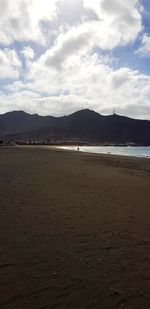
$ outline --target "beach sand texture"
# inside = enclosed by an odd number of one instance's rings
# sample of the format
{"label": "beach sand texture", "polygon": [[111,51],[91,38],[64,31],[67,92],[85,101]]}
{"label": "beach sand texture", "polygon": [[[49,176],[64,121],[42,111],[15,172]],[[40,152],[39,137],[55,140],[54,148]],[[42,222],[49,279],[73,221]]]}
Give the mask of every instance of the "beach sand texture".
{"label": "beach sand texture", "polygon": [[84,153],[64,151],[54,149],[50,150],[26,148],[0,147],[0,309],[49,309],[54,308],[95,309],[150,309],[150,303],[150,160],[110,156],[90,155]]}

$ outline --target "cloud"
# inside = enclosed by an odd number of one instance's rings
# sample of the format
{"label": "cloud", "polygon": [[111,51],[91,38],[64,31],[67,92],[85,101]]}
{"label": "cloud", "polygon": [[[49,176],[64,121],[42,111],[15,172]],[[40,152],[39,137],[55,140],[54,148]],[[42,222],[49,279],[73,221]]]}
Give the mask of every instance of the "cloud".
{"label": "cloud", "polygon": [[[0,26],[0,42],[3,44],[10,44],[16,41],[32,41],[37,42],[40,44],[46,44],[47,40],[49,41],[51,35],[49,27],[51,26],[55,32],[56,25],[68,24],[74,26],[81,23],[86,19],[91,25],[91,30],[95,36],[98,30],[97,40],[98,44],[101,48],[112,48],[120,44],[125,44],[134,40],[142,28],[141,17],[141,13],[138,7],[138,0],[129,1],[119,0],[114,1],[110,0],[70,0],[68,5],[68,0],[13,0],[15,1],[0,0],[0,9],[1,13]],[[97,15],[97,24],[92,24],[95,20]],[[52,25],[52,20],[55,23]],[[47,22],[50,24],[45,24]]]}
{"label": "cloud", "polygon": [[17,54],[15,50],[11,50],[6,48],[4,50],[0,49],[0,79],[4,79],[8,78],[11,79],[15,79],[19,78],[19,71],[21,67],[21,63],[19,59],[18,58]]}
{"label": "cloud", "polygon": [[39,65],[44,64],[48,67],[52,67],[56,69],[60,69],[66,60],[70,57],[75,54],[81,54],[79,55],[85,54],[88,50],[89,47],[92,40],[92,33],[90,33],[89,25],[90,24],[87,23],[83,24],[78,27],[73,27],[71,28],[66,32],[61,31],[61,32],[57,38],[54,45],[51,49],[47,50],[45,54],[41,56],[41,57],[38,62]]}
{"label": "cloud", "polygon": [[45,0],[13,0],[15,1],[0,0],[0,10],[1,14],[0,23],[0,42],[3,44],[10,44],[16,41],[35,41],[41,44],[45,44],[45,38],[42,32],[42,21],[50,21],[54,18],[57,13],[57,8],[56,4],[57,0],[53,0],[49,1]]}
{"label": "cloud", "polygon": [[142,57],[149,57],[150,55],[150,36],[146,34],[144,34],[142,38],[141,45],[141,46],[137,51],[136,49],[135,53],[141,56]]}
{"label": "cloud", "polygon": [[[92,19],[84,19],[74,25],[61,26],[57,32],[57,37],[53,44],[40,58],[37,63],[39,66],[43,64],[47,67],[60,70],[68,59],[73,55],[78,54],[82,56],[92,52],[96,48],[103,50],[111,50],[116,47],[121,45],[125,45],[136,39],[142,28],[141,17],[140,12],[137,5],[139,1],[127,1],[119,0],[115,1],[109,0],[101,1],[103,0],[91,1],[83,1],[78,0],[78,8],[81,14],[87,13],[86,9],[92,9],[97,15],[97,20],[90,18]],[[59,8],[62,9],[64,1],[62,1]],[[58,16],[60,15],[60,10]]]}
{"label": "cloud", "polygon": [[118,45],[123,45],[134,41],[142,29],[141,7],[138,0],[114,0],[116,1],[108,0],[97,0],[93,1],[89,0],[82,0],[85,7],[90,9],[94,11],[97,15],[100,21],[101,34],[100,38],[101,44],[100,44],[102,48],[112,48]]}
{"label": "cloud", "polygon": [[32,82],[26,84],[14,82],[10,89],[11,93],[5,97],[0,96],[0,102],[1,110],[8,109],[8,104],[10,109],[20,109],[21,105],[25,111],[32,113],[36,112],[43,115],[49,114],[60,116],[58,115],[68,114],[76,110],[88,107],[103,114],[111,114],[114,106],[117,113],[140,118],[147,118],[150,113],[150,107],[149,103],[150,97],[150,77],[139,72],[126,67],[114,70],[107,58],[95,54],[82,57],[79,55],[73,55],[66,61],[67,63],[63,70],[51,70],[45,67],[45,65],[30,67],[30,76],[32,76]]}
{"label": "cloud", "polygon": [[28,47],[24,47],[22,51],[22,53],[24,57],[26,60],[33,59],[35,55],[35,54],[32,48]]}
{"label": "cloud", "polygon": [[[118,47],[127,48],[130,43],[130,49],[132,44],[141,33],[142,29],[142,10],[138,0],[69,0],[23,0],[16,0],[12,1],[0,0],[1,19],[0,24],[0,42],[5,46],[11,44],[9,48],[3,48],[0,52],[1,78],[15,79],[17,80],[2,84],[0,95],[0,112],[16,109],[22,109],[30,113],[58,115],[68,114],[76,110],[87,107],[102,113],[112,113],[113,106],[118,113],[147,119],[150,114],[150,77],[128,67],[116,67],[117,60],[113,57]],[[141,48],[148,48],[149,36],[143,37]],[[142,53],[142,50],[137,52]]]}
{"label": "cloud", "polygon": [[113,72],[112,73],[112,84],[113,88],[117,90],[118,89],[122,87],[123,87],[127,86],[125,85],[131,82],[136,84],[136,83],[138,79],[138,71],[134,71],[126,67],[122,68],[121,68]]}

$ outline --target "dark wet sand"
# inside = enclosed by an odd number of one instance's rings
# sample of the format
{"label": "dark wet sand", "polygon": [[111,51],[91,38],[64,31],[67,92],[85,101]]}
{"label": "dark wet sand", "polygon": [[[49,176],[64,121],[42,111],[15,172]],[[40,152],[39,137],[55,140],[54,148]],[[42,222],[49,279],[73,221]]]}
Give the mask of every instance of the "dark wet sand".
{"label": "dark wet sand", "polygon": [[93,155],[55,150],[25,149],[9,148],[0,148],[0,309],[49,309],[54,308],[97,309],[117,309],[122,308],[131,309],[150,309],[150,183],[150,160]]}

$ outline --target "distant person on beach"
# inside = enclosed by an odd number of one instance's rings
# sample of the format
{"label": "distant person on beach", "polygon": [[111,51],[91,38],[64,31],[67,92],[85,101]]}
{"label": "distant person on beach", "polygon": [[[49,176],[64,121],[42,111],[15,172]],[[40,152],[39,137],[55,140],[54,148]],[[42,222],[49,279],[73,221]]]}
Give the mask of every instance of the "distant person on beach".
{"label": "distant person on beach", "polygon": [[78,152],[79,151],[79,147],[77,147]]}

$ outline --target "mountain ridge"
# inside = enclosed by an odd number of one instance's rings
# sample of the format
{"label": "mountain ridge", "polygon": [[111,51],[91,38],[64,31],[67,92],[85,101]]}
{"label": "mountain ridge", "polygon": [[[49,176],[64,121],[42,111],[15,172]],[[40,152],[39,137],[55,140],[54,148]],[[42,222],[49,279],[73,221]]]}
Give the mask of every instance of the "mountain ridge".
{"label": "mountain ridge", "polygon": [[43,116],[36,114],[29,114],[23,111],[14,111],[5,113],[0,115],[0,139],[17,140],[21,140],[25,141],[30,140],[42,140],[57,141],[80,140],[90,142],[110,144],[110,143],[121,144],[128,143],[140,145],[150,145],[150,121],[148,120],[135,119],[115,114],[106,116],[100,114],[90,109],[84,109],[75,112],[69,115],[56,117],[52,116]]}

